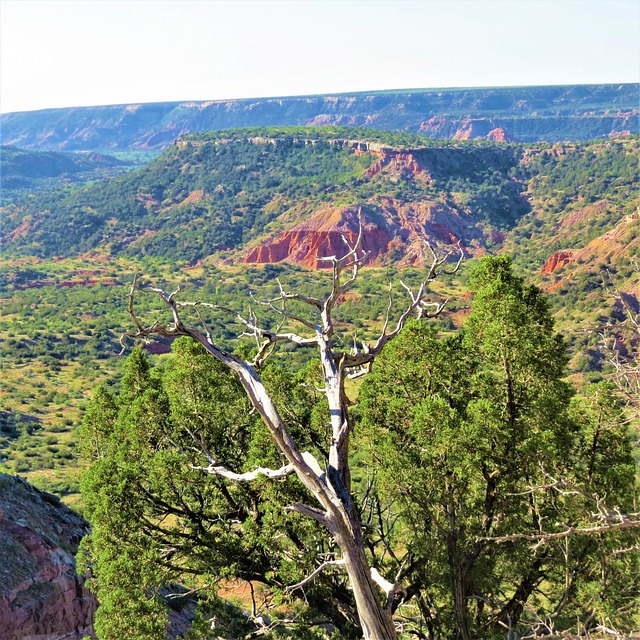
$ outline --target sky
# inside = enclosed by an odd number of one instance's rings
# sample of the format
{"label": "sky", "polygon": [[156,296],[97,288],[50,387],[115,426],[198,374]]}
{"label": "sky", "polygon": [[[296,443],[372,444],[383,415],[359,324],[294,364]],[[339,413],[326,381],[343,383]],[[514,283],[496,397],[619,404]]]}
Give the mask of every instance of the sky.
{"label": "sky", "polygon": [[388,89],[640,82],[640,0],[181,0],[0,0],[0,111],[4,113],[58,107],[168,101],[190,101],[364,91]]}

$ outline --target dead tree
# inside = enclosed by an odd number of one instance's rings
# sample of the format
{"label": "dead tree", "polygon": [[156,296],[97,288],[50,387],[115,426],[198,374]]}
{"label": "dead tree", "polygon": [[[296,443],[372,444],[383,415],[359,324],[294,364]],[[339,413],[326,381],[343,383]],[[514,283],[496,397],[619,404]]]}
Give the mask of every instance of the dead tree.
{"label": "dead tree", "polygon": [[[248,482],[262,474],[270,478],[279,478],[295,473],[318,504],[294,503],[286,509],[312,518],[323,525],[333,538],[340,551],[340,557],[320,565],[310,577],[293,587],[300,587],[326,566],[344,566],[353,592],[364,639],[389,640],[397,637],[392,616],[392,603],[399,584],[384,579],[366,557],[362,526],[352,495],[349,462],[349,444],[351,428],[344,379],[365,373],[388,342],[397,336],[411,316],[432,317],[440,313],[445,303],[426,303],[429,283],[435,279],[450,254],[439,258],[427,243],[432,259],[417,290],[401,283],[410,298],[397,319],[391,323],[393,297],[390,290],[386,318],[381,333],[374,344],[363,343],[347,352],[337,347],[334,312],[342,297],[356,282],[366,255],[361,249],[362,229],[361,223],[358,236],[352,247],[347,241],[347,255],[325,258],[332,268],[332,286],[324,300],[288,291],[279,283],[279,293],[273,298],[260,303],[281,317],[280,327],[273,330],[262,327],[253,311],[245,315],[215,304],[177,301],[177,291],[169,293],[157,288],[146,288],[162,298],[171,311],[172,319],[168,324],[156,323],[145,327],[134,312],[134,298],[139,285],[134,281],[129,296],[129,312],[137,330],[128,336],[135,338],[190,336],[237,375],[254,408],[261,416],[284,459],[280,469],[260,468],[248,473],[236,473],[216,460],[203,448],[202,452],[209,463],[198,469],[237,482]],[[324,379],[323,392],[328,402],[331,424],[328,464],[324,469],[311,453],[301,451],[290,435],[281,413],[261,380],[260,365],[278,343],[313,346],[318,350]],[[205,323],[204,330],[184,324],[180,313],[187,308],[208,308],[230,316],[244,327],[244,335],[253,336],[257,342],[257,352],[253,360],[246,360],[218,346]],[[313,311],[314,321],[291,311],[291,303],[301,304]],[[284,326],[298,327],[301,332],[284,330]],[[450,273],[457,269],[462,259],[462,250],[460,257]]]}

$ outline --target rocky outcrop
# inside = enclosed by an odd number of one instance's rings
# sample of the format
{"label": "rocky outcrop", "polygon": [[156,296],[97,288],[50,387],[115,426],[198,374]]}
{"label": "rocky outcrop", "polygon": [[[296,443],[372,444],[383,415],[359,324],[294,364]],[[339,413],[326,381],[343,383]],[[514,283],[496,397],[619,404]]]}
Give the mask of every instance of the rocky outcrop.
{"label": "rocky outcrop", "polygon": [[421,178],[427,183],[431,182],[431,177],[426,169],[419,160],[416,153],[409,150],[405,151],[393,150],[387,150],[377,154],[381,157],[365,171],[363,177],[368,179],[372,178],[384,170],[400,175],[409,174],[416,178]]}
{"label": "rocky outcrop", "polygon": [[550,274],[561,268],[567,264],[573,261],[573,251],[569,250],[563,250],[561,251],[557,251],[548,258],[542,268],[541,274]]}
{"label": "rocky outcrop", "polygon": [[74,555],[81,539],[88,531],[88,523],[60,502],[57,497],[38,490],[18,477],[0,474],[0,639],[5,640],[78,640],[93,633],[92,626],[96,603],[96,598],[86,590],[83,577],[76,575]]}
{"label": "rocky outcrop", "polygon": [[491,130],[485,137],[489,140],[499,142],[506,142],[515,141],[515,138],[501,127],[496,128]]}
{"label": "rocky outcrop", "polygon": [[569,229],[602,215],[606,211],[609,204],[606,200],[600,200],[600,202],[596,202],[570,212],[555,226],[556,230],[561,229]]}
{"label": "rocky outcrop", "polygon": [[610,204],[607,201],[603,200],[572,211],[563,217],[556,227],[556,229],[566,229],[576,226],[593,218],[603,215]]}
{"label": "rocky outcrop", "polygon": [[502,126],[498,126],[492,119],[466,117],[462,118],[455,118],[447,116],[436,116],[420,124],[419,132],[430,137],[448,137],[456,140],[485,139],[496,141],[515,141],[515,137]]}
{"label": "rocky outcrop", "polygon": [[466,118],[459,123],[459,127],[453,136],[453,139],[458,140],[465,140],[481,138],[485,138],[489,135],[491,131],[495,131],[496,125],[493,121],[484,119]]}
{"label": "rocky outcrop", "polygon": [[583,248],[559,251],[550,256],[543,266],[540,274],[551,274],[567,264],[572,263],[577,264],[576,269],[586,269],[594,271],[596,264],[614,264],[619,260],[626,259],[640,249],[640,210],[628,215],[613,228],[586,244]]}
{"label": "rocky outcrop", "polygon": [[470,216],[439,202],[429,201],[405,203],[390,197],[379,197],[360,207],[326,207],[312,214],[302,222],[279,234],[263,239],[246,254],[243,261],[247,263],[273,263],[286,261],[312,268],[322,268],[331,265],[321,259],[330,256],[343,257],[348,250],[343,238],[351,244],[356,240],[358,232],[358,210],[362,211],[363,227],[362,247],[367,253],[366,264],[384,264],[389,260],[398,265],[414,264],[430,259],[431,255],[424,241],[426,239],[434,246],[450,246],[461,241],[471,254],[482,253],[483,234],[477,223]]}
{"label": "rocky outcrop", "polygon": [[[328,208],[317,211],[303,222],[274,238],[264,240],[261,245],[252,248],[244,258],[245,263],[273,263],[285,260],[291,262],[313,268],[331,267],[330,263],[321,259],[330,256],[342,257],[349,251],[345,239],[351,244],[355,243],[358,235],[358,210],[352,206],[344,208]],[[386,251],[391,238],[385,229],[381,228],[363,213],[363,228],[362,247],[368,254],[368,261],[372,262],[380,255]]]}

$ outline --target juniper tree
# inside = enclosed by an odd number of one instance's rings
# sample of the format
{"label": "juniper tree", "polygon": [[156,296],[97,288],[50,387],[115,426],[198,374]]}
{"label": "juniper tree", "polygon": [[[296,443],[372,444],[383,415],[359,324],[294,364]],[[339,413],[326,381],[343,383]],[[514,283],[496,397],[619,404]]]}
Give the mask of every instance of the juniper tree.
{"label": "juniper tree", "polygon": [[[188,487],[193,473],[197,473],[222,487],[226,481],[243,486],[254,483],[259,487],[269,480],[278,482],[295,475],[304,492],[297,497],[293,494],[284,512],[304,517],[327,534],[331,548],[328,553],[321,547],[301,566],[312,566],[308,576],[289,587],[303,588],[323,570],[344,570],[353,599],[362,636],[367,639],[384,640],[397,638],[393,615],[393,605],[398,585],[394,576],[383,577],[378,569],[376,555],[368,553],[358,507],[351,486],[351,451],[352,424],[345,387],[347,377],[364,374],[387,344],[397,336],[412,315],[421,317],[436,316],[443,306],[426,302],[429,285],[443,268],[446,259],[433,256],[420,283],[413,289],[403,284],[406,304],[392,321],[393,296],[389,295],[387,314],[379,337],[371,344],[361,342],[345,348],[335,317],[336,308],[358,278],[365,256],[361,249],[362,229],[360,224],[360,231],[342,255],[325,259],[331,268],[330,288],[322,299],[280,288],[272,299],[254,302],[259,307],[275,313],[280,321],[274,326],[261,325],[253,310],[246,314],[207,302],[181,302],[177,292],[169,293],[156,288],[149,289],[163,300],[171,314],[171,320],[144,325],[135,311],[136,281],[131,289],[129,311],[137,329],[131,336],[146,339],[156,335],[174,338],[186,336],[197,342],[207,355],[236,376],[236,384],[244,391],[244,401],[252,407],[252,416],[227,414],[237,425],[230,430],[256,432],[256,418],[266,429],[276,450],[270,467],[251,459],[243,470],[237,460],[220,455],[198,425],[184,423],[183,428],[189,443],[178,444],[183,452],[192,451],[197,458],[186,464],[171,454],[163,454],[174,465],[174,472],[165,477],[169,487],[177,478]],[[283,343],[298,347],[313,347],[320,363],[319,391],[327,408],[327,427],[324,441],[306,449],[307,434],[296,434],[287,420],[287,403],[271,391],[264,372],[265,360],[274,347]],[[202,314],[206,310],[221,313],[243,328],[257,343],[254,356],[248,358],[221,347],[211,334]],[[151,477],[150,461],[140,462],[135,475]],[[155,403],[163,401],[157,390],[150,389],[141,396]],[[161,420],[167,411],[154,405],[147,407],[154,419]],[[198,313],[201,322],[188,323],[183,316],[189,309]],[[153,428],[153,434],[137,434],[133,438],[156,437],[170,426]],[[229,549],[228,558],[235,557]],[[177,404],[184,407],[185,399]]]}
{"label": "juniper tree", "polygon": [[[573,400],[573,388],[564,380],[566,355],[562,338],[554,332],[550,310],[541,292],[513,274],[508,257],[484,258],[472,275],[470,284],[474,294],[471,312],[459,334],[441,339],[425,324],[412,323],[378,360],[359,393],[359,439],[377,473],[381,503],[400,517],[386,539],[390,549],[406,548],[402,577],[420,609],[416,620],[427,629],[426,638],[496,638],[575,631],[576,624],[581,632],[610,627],[613,621],[629,630],[636,593],[633,555],[613,553],[632,545],[624,526],[637,521],[616,515],[632,510],[633,470],[626,427],[609,393],[601,388],[587,397]],[[593,517],[593,511],[607,503],[605,520]],[[402,559],[390,555],[391,567]]]}

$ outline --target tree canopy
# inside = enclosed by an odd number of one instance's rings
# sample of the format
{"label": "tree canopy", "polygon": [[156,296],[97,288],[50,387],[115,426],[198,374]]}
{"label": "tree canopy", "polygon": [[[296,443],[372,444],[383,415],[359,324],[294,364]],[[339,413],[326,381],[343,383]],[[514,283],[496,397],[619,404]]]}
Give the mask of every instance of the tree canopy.
{"label": "tree canopy", "polygon": [[[509,258],[484,258],[472,275],[473,306],[461,332],[442,337],[422,321],[409,322],[379,356],[358,393],[351,450],[351,498],[368,562],[375,572],[398,576],[388,602],[399,636],[432,640],[548,636],[567,632],[594,637],[605,629],[631,630],[637,592],[632,535],[616,515],[633,510],[634,471],[625,421],[611,389],[600,383],[580,394],[564,379],[566,355],[543,294],[513,274]],[[359,637],[361,616],[340,564],[339,545],[319,517],[302,517],[286,507],[313,503],[311,493],[296,476],[272,471],[283,462],[269,429],[251,405],[240,379],[196,341],[181,337],[173,343],[173,355],[154,368],[139,348],[129,357],[118,395],[98,389],[83,423],[83,447],[93,461],[82,483],[92,533],[85,543],[85,561],[91,565],[101,604],[96,625],[99,638],[162,638],[166,632],[167,609],[184,600],[167,598],[167,586],[179,583],[199,594],[202,625],[191,633],[193,638],[246,637]],[[331,473],[329,405],[319,386],[323,377],[320,363],[312,361],[296,374],[263,363],[259,376],[272,402],[280,408],[289,435]],[[250,584],[253,601],[234,609],[218,593],[239,580]],[[268,600],[265,609],[257,605],[258,591]]]}
{"label": "tree canopy", "polygon": [[598,384],[580,398],[563,378],[566,359],[562,338],[554,332],[549,308],[541,292],[513,274],[508,257],[485,258],[470,278],[474,297],[471,311],[460,333],[441,339],[425,324],[412,323],[381,357],[359,394],[359,432],[368,458],[378,471],[378,488],[386,503],[398,512],[400,521],[393,533],[409,551],[411,575],[407,577],[430,638],[503,638],[506,630],[515,634],[547,633],[577,626],[582,631],[617,623],[630,628],[637,589],[633,579],[633,559],[610,555],[629,541],[629,534],[560,538],[543,544],[546,533],[561,532],[590,523],[598,498],[623,511],[632,509],[634,475],[626,426],[610,388]]}

